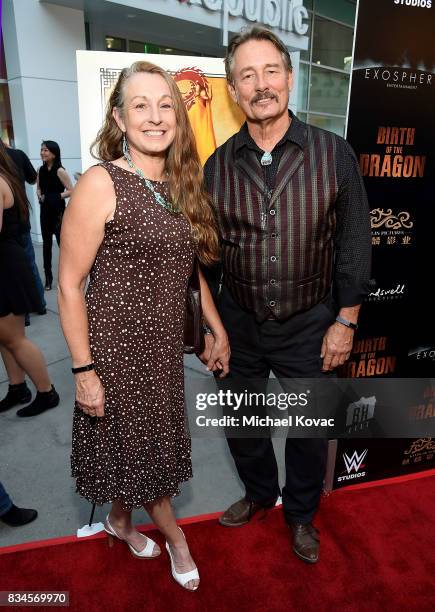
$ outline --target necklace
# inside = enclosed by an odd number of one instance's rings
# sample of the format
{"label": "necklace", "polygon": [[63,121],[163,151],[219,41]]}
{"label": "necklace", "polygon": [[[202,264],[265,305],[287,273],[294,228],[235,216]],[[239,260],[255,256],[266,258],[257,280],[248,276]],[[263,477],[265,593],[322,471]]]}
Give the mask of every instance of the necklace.
{"label": "necklace", "polygon": [[272,161],[272,156],[271,152],[265,151],[264,152],[261,158],[261,165],[266,166],[271,165]]}
{"label": "necklace", "polygon": [[145,176],[143,172],[140,168],[136,167],[132,161],[130,154],[128,152],[124,152],[124,156],[130,168],[134,169],[135,173],[144,181],[147,187],[153,194],[157,203],[164,208],[173,214],[177,214],[180,212],[178,208],[156,191],[152,183]]}

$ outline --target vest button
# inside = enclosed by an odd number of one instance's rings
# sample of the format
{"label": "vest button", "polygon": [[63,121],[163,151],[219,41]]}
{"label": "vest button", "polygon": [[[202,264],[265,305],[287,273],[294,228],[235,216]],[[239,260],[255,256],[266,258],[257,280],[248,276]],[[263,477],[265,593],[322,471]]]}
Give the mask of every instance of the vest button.
{"label": "vest button", "polygon": [[269,305],[270,307],[274,307],[276,304],[277,303],[273,300],[271,300],[270,302],[269,300]]}
{"label": "vest button", "polygon": [[276,210],[274,209],[270,209],[269,213],[271,214],[269,215],[273,215],[272,216],[276,214]]}
{"label": "vest button", "polygon": [[271,256],[270,259],[272,262],[276,262],[277,258],[276,256]]}
{"label": "vest button", "polygon": [[271,279],[270,282],[270,284],[274,284],[272,285],[276,284],[276,280],[275,279]]}

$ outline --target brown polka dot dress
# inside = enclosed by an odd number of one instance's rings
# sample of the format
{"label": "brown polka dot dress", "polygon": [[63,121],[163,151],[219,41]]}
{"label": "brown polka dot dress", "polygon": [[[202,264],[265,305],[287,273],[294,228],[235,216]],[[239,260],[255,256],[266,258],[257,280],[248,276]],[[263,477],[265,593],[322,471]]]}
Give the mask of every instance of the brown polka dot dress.
{"label": "brown polka dot dress", "polygon": [[[192,476],[190,440],[184,406],[183,335],[185,298],[188,280],[193,267],[194,251],[189,222],[181,215],[173,215],[156,202],[155,197],[140,177],[109,162],[101,164],[110,174],[116,194],[116,209],[113,220],[106,223],[104,238],[90,273],[90,281],[86,295],[91,351],[96,371],[105,389],[105,417],[99,418],[86,416],[76,405],[74,410],[71,464],[78,493],[90,501],[101,505],[118,499],[127,511],[163,496],[173,496],[179,494],[179,484]],[[168,186],[161,182],[153,182],[154,189],[168,199]]]}

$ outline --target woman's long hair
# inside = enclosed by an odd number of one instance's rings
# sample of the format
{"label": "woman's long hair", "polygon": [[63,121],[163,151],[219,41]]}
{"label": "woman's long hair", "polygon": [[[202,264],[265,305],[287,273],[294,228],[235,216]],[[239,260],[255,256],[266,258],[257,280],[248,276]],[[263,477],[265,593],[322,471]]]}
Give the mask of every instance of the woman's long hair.
{"label": "woman's long hair", "polygon": [[[63,168],[61,157],[61,153],[60,148],[57,142],[50,140],[44,140],[41,144],[41,149],[43,145],[56,157],[53,161],[52,169],[57,170],[62,167]],[[46,162],[43,164],[46,165]]]}
{"label": "woman's long hair", "polygon": [[15,203],[17,204],[20,218],[23,223],[27,222],[29,218],[29,204],[23,183],[18,170],[15,164],[9,156],[6,150],[4,143],[0,139],[0,174],[7,182],[13,194]]}
{"label": "woman's long hair", "polygon": [[123,110],[125,86],[129,78],[137,73],[150,73],[159,75],[167,82],[173,100],[176,119],[176,132],[174,140],[167,151],[166,168],[169,178],[169,187],[171,199],[180,211],[190,222],[198,256],[201,262],[208,265],[217,261],[219,257],[219,245],[216,222],[209,196],[204,186],[203,171],[197,151],[194,135],[190,125],[186,109],[180,92],[174,80],[165,70],[149,62],[139,61],[122,70],[108,103],[104,123],[91,147],[91,154],[99,160],[112,161],[123,156],[122,143],[122,133],[113,116],[113,108],[118,108],[122,116]]}

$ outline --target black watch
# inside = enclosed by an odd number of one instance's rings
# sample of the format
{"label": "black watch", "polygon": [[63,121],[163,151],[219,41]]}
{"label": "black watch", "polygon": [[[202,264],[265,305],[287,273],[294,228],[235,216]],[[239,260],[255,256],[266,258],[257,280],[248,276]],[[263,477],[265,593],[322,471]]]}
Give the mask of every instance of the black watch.
{"label": "black watch", "polygon": [[351,322],[338,315],[335,320],[340,323],[349,328],[356,330],[358,329],[358,324],[354,323]]}
{"label": "black watch", "polygon": [[83,372],[94,370],[95,368],[93,363],[83,366],[74,368],[71,368],[71,370],[73,374],[77,374]]}

